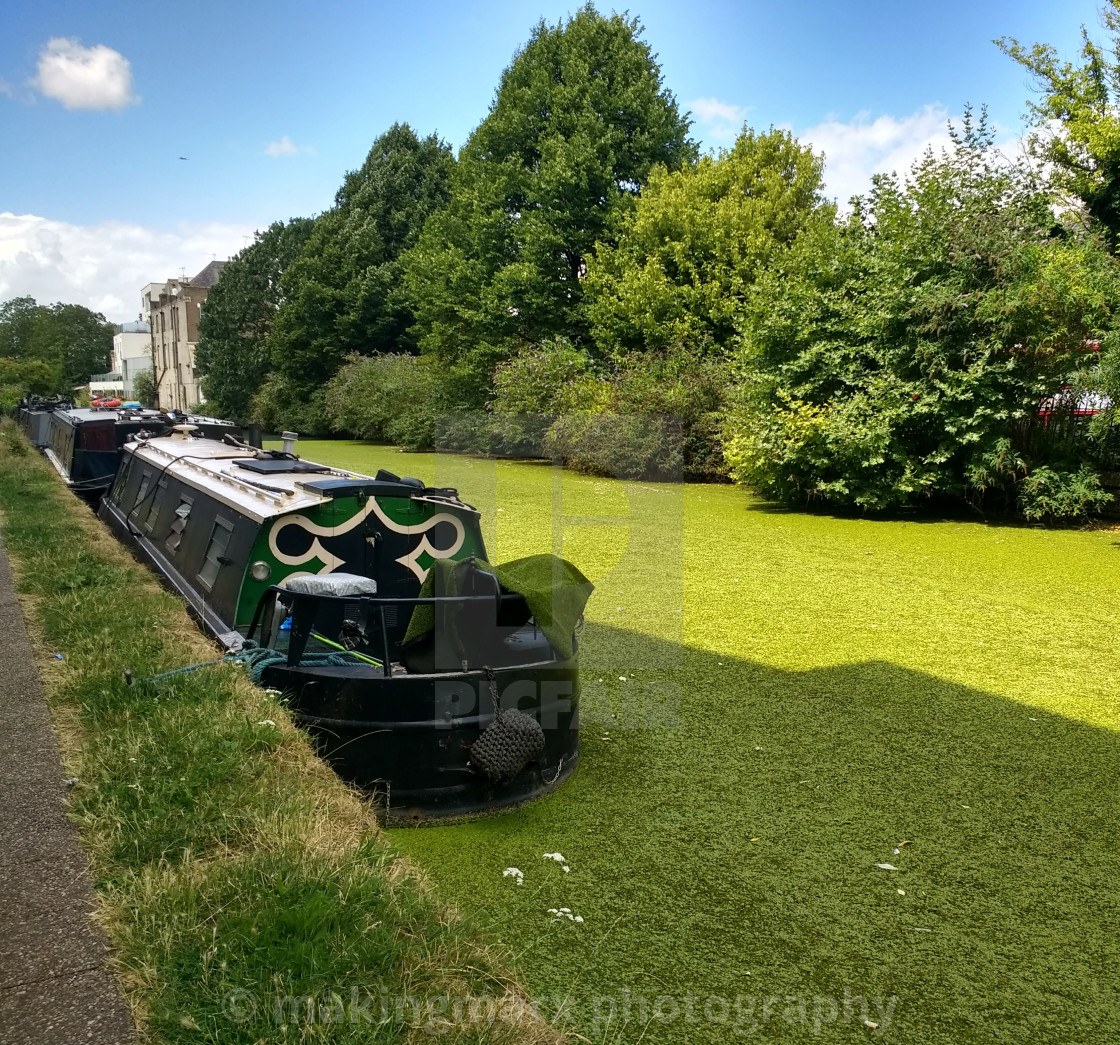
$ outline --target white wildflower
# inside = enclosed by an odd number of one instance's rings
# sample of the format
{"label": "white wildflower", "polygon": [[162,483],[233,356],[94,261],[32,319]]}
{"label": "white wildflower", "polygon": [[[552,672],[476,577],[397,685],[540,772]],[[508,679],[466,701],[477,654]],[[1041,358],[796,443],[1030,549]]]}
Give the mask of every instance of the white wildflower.
{"label": "white wildflower", "polygon": [[582,916],[574,915],[570,909],[566,907],[560,908],[549,908],[547,913],[553,916],[551,922],[557,922],[565,920],[565,919],[574,923],[583,923],[584,919]]}

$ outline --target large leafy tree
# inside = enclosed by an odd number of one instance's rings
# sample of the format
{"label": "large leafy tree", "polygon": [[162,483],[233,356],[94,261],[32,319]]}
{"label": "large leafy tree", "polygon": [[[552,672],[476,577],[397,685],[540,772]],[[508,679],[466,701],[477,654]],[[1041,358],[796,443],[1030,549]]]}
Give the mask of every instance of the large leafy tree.
{"label": "large leafy tree", "polygon": [[104,316],[80,305],[58,303],[41,308],[37,329],[37,358],[58,362],[65,389],[87,384],[92,375],[105,372],[108,368],[115,328]]}
{"label": "large leafy tree", "polygon": [[[1039,404],[1084,357],[1087,338],[1109,324],[1120,295],[1115,262],[1104,245],[1081,229],[1057,227],[1047,199],[1023,170],[996,159],[987,122],[967,115],[949,154],[927,154],[904,180],[881,176],[846,226],[821,226],[803,238],[759,282],[741,331],[743,385],[725,431],[727,457],[736,476],[785,501],[817,500],[867,509],[903,507],[932,498],[1024,493],[1037,469],[1053,466],[1053,482],[1091,487],[1076,462],[1059,465],[1028,440]],[[1020,497],[1024,512],[1034,508]]]}
{"label": "large leafy tree", "polygon": [[0,307],[0,358],[15,360],[33,359],[36,349],[36,327],[41,307],[31,296],[24,296],[6,300]]}
{"label": "large leafy tree", "polygon": [[[114,327],[100,314],[76,304],[56,303],[49,306],[37,304],[32,297],[10,299],[0,307],[0,358],[12,362],[38,365],[22,372],[31,375],[25,382],[29,391],[44,392],[68,392],[73,388],[87,383],[92,375],[105,372],[109,363]],[[8,366],[9,375],[18,372]]]}
{"label": "large leafy tree", "polygon": [[1103,21],[1113,38],[1108,50],[1093,41],[1083,26],[1080,64],[1061,59],[1053,45],[1044,44],[1024,45],[1012,37],[996,41],[1007,54],[1031,72],[1039,89],[1039,100],[1028,104],[1037,125],[1031,143],[1038,154],[1050,163],[1064,186],[1083,201],[1089,213],[1106,231],[1114,250],[1120,243],[1120,0],[1107,0],[1102,12]]}
{"label": "large leafy tree", "polygon": [[281,299],[281,277],[303,249],[314,223],[311,219],[296,218],[290,221],[273,223],[266,231],[258,233],[253,243],[238,254],[222,269],[218,281],[210,291],[200,319],[196,361],[203,378],[203,391],[213,411],[240,421],[249,420],[251,402],[272,369],[268,340]]}
{"label": "large leafy tree", "polygon": [[674,171],[694,161],[696,150],[672,94],[663,88],[658,67],[636,21],[617,15],[605,19],[589,5],[556,27],[541,23],[503,74],[489,113],[460,153],[450,205],[433,216],[406,262],[406,278],[417,315],[416,333],[422,348],[449,362],[465,361],[488,380],[490,366],[517,344],[562,335],[579,341],[590,327],[583,306],[583,278],[597,242],[615,243],[618,227],[657,164]]}
{"label": "large leafy tree", "polygon": [[280,383],[292,389],[292,395],[311,395],[325,384],[349,355],[413,352],[417,349],[407,330],[413,323],[412,307],[402,288],[400,255],[416,243],[426,218],[447,202],[454,160],[449,147],[433,135],[420,139],[408,125],[395,124],[375,141],[363,165],[347,175],[331,209],[319,217],[300,254],[282,280],[284,295],[270,338],[273,368]]}
{"label": "large leafy tree", "polygon": [[617,357],[642,348],[664,349],[678,342],[698,350],[702,344],[724,347],[731,341],[746,292],[781,250],[787,249],[811,222],[832,222],[836,211],[820,195],[823,159],[797,143],[787,131],[773,130],[760,134],[745,129],[731,150],[702,158],[696,166],[674,171],[655,166],[617,246],[602,245],[590,270],[588,285],[593,336],[601,349]]}
{"label": "large leafy tree", "polygon": [[[1120,0],[1107,0],[1100,14],[1112,40],[1107,47],[1094,42],[1083,25],[1080,63],[1063,60],[1053,46],[1045,44],[1024,45],[1012,37],[996,41],[1004,51],[1032,73],[1039,91],[1039,101],[1028,103],[1036,124],[1031,140],[1034,151],[1049,164],[1061,186],[1084,204],[1085,210],[1103,232],[1115,253],[1120,247]],[[1115,451],[1120,410],[1120,330],[1100,331],[1104,335],[1098,365],[1084,368],[1081,380],[1111,397],[1112,407],[1095,420],[1094,431]]]}

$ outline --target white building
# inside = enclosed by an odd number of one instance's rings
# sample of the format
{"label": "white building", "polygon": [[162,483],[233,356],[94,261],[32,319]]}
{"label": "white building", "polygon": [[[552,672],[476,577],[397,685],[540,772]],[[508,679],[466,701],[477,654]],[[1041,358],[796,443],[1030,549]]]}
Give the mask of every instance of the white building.
{"label": "white building", "polygon": [[110,362],[110,372],[90,378],[90,395],[95,396],[114,395],[123,399],[132,399],[135,378],[140,372],[152,369],[151,340],[150,326],[147,322],[139,321],[119,325],[113,339]]}

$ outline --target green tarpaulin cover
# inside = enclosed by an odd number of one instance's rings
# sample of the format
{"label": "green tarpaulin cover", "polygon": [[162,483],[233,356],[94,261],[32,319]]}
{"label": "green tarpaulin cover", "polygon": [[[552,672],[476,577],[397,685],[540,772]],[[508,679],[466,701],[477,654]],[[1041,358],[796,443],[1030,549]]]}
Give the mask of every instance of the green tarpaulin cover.
{"label": "green tarpaulin cover", "polygon": [[[475,567],[495,574],[503,590],[523,596],[536,623],[560,655],[566,659],[573,655],[572,633],[595,586],[572,563],[550,554],[540,554],[519,559],[494,567],[480,559],[453,560],[435,559],[420,590],[420,598],[459,595],[464,582]],[[435,607],[427,604],[415,607],[403,641],[405,645],[426,635],[435,627]]]}

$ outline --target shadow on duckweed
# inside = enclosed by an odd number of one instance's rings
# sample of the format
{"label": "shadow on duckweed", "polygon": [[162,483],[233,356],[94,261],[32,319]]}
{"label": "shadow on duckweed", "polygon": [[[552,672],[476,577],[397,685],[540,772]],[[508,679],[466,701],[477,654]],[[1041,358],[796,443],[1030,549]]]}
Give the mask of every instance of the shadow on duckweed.
{"label": "shadow on duckweed", "polygon": [[[513,944],[530,990],[579,1031],[602,1041],[721,1042],[748,1031],[770,1040],[844,1040],[869,1031],[841,1018],[813,1026],[813,998],[896,997],[890,1026],[877,1028],[883,1040],[906,1042],[1097,1042],[1115,1017],[1120,969],[1117,828],[1120,735],[880,660],[790,672],[589,622],[584,638],[583,753],[580,770],[563,790],[515,814],[470,824],[393,835],[430,872],[441,890],[486,931]],[[685,998],[772,998],[766,1021],[749,1031],[718,1020],[685,1017]],[[650,1002],[622,1020],[623,991]],[[585,919],[580,925],[547,913],[562,906]],[[501,875],[510,865],[524,871],[524,887]],[[541,857],[560,851],[571,872]]]}

